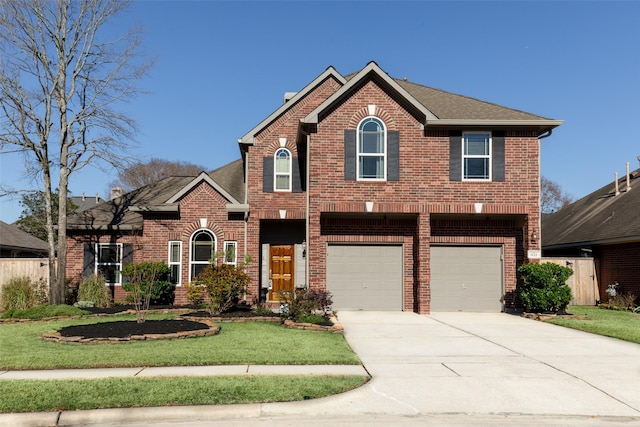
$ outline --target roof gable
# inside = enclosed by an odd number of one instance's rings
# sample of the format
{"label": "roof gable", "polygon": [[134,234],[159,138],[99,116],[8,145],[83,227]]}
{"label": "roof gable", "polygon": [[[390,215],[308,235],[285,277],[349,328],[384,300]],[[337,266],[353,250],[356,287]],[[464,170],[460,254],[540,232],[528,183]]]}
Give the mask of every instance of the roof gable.
{"label": "roof gable", "polygon": [[230,202],[234,204],[238,204],[240,203],[223,188],[214,181],[209,175],[204,172],[202,172],[186,185],[173,195],[170,199],[165,202],[165,204],[172,204],[176,203],[189,192],[202,183],[205,182],[208,184],[218,192]]}
{"label": "roof gable", "polygon": [[251,130],[238,140],[238,144],[253,145],[254,143],[254,137],[258,134],[277,118],[283,114],[328,78],[333,77],[342,84],[346,84],[346,79],[336,71],[334,67],[330,66],[321,74],[286,102],[270,115],[262,121]]}
{"label": "roof gable", "polygon": [[386,90],[393,91],[402,99],[406,102],[406,106],[416,114],[421,121],[432,120],[437,120],[437,117],[394,80],[385,73],[376,63],[372,61],[367,66],[350,78],[344,86],[321,104],[313,111],[300,121],[307,124],[316,124],[321,121],[325,112],[331,109],[333,105],[349,95],[365,81],[373,79],[380,83]]}

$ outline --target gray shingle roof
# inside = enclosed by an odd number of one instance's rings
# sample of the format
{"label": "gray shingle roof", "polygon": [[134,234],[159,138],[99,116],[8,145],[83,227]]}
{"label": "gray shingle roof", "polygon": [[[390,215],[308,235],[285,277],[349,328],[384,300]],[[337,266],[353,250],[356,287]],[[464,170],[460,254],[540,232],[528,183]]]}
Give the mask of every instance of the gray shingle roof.
{"label": "gray shingle roof", "polygon": [[48,253],[48,243],[33,236],[19,229],[16,225],[10,224],[0,221],[0,246],[4,248],[32,251],[43,252],[44,254]]}
{"label": "gray shingle roof", "polygon": [[440,119],[490,120],[551,120],[547,118],[496,104],[457,94],[421,85],[404,80],[394,79],[396,82],[421,103],[430,111]]}
{"label": "gray shingle roof", "polygon": [[[137,229],[143,226],[143,219],[141,213],[131,208],[139,208],[163,205],[168,200],[192,181],[196,176],[171,176],[129,192],[118,198],[104,202],[91,209],[71,215],[68,219],[68,229],[75,229]],[[240,201],[244,201],[244,193],[242,160],[238,159],[209,173],[210,177],[236,199]]]}
{"label": "gray shingle roof", "polygon": [[544,249],[551,249],[555,247],[572,246],[600,243],[612,243],[630,241],[640,241],[640,169],[631,173],[631,191],[626,191],[626,177],[619,178],[620,195],[615,196],[615,181],[550,215],[543,218],[542,223],[542,244]]}

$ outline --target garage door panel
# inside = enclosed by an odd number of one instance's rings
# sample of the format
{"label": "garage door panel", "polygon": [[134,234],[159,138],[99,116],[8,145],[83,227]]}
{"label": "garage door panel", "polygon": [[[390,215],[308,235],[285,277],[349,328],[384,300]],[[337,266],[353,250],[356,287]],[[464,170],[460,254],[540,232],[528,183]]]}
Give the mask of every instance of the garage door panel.
{"label": "garage door panel", "polygon": [[433,246],[431,250],[431,311],[463,311],[498,312],[502,310],[502,265],[501,254],[503,250],[499,247],[445,246]]}
{"label": "garage door panel", "polygon": [[327,249],[327,289],[333,294],[334,310],[402,310],[403,256],[402,246],[372,245],[329,245]]}

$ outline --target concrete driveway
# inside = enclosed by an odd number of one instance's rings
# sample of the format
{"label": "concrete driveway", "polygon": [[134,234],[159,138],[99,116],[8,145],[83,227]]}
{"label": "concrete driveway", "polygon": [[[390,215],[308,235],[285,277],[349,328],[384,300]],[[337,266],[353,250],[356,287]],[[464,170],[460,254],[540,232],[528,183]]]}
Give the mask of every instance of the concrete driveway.
{"label": "concrete driveway", "polygon": [[[619,421],[640,422],[640,345],[581,332],[507,314],[463,313],[435,313],[430,316],[393,312],[341,312],[338,316],[345,328],[347,340],[373,378],[368,385],[357,391],[305,404],[307,414],[327,415],[331,413],[392,414],[411,416],[456,414],[538,416],[544,419],[574,417],[585,420],[595,417],[621,417]],[[274,404],[264,409],[276,414],[287,405]]]}

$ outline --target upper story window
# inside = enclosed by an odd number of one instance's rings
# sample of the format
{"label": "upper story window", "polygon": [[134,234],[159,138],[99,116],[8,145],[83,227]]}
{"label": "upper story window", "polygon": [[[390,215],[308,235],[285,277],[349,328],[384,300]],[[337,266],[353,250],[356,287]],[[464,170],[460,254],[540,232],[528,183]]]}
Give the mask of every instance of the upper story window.
{"label": "upper story window", "polygon": [[290,151],[284,148],[281,148],[276,151],[274,158],[275,167],[274,170],[275,174],[274,181],[275,184],[274,191],[291,191],[292,185],[292,157]]}
{"label": "upper story window", "polygon": [[463,180],[469,180],[490,181],[492,168],[491,161],[491,134],[488,132],[474,132],[472,133],[463,133],[462,141],[463,145]]}
{"label": "upper story window", "polygon": [[96,273],[100,273],[104,278],[106,283],[112,285],[121,285],[122,283],[121,278],[123,246],[121,243],[109,244],[98,243],[96,246]]}
{"label": "upper story window", "polygon": [[357,146],[357,180],[376,180],[383,181],[387,179],[386,172],[386,129],[384,123],[376,117],[368,117],[361,121],[358,127],[356,148]]}
{"label": "upper story window", "polygon": [[216,237],[210,232],[206,230],[198,230],[192,235],[191,240],[190,271],[190,281],[194,279],[207,265],[209,265],[214,255],[216,246]]}

